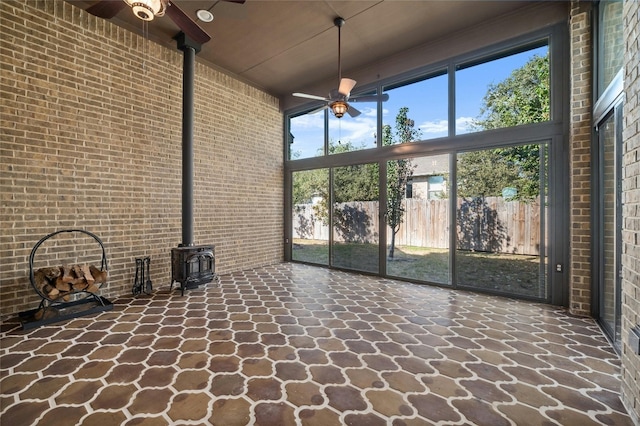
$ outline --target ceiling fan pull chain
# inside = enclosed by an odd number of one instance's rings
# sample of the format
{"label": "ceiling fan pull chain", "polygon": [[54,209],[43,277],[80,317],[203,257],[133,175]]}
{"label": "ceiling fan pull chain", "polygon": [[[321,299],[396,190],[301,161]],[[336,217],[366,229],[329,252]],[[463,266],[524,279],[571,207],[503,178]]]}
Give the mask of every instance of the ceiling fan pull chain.
{"label": "ceiling fan pull chain", "polygon": [[143,37],[142,41],[143,45],[142,46],[142,68],[143,74],[146,74],[147,63],[148,49],[148,21],[142,20],[142,37]]}

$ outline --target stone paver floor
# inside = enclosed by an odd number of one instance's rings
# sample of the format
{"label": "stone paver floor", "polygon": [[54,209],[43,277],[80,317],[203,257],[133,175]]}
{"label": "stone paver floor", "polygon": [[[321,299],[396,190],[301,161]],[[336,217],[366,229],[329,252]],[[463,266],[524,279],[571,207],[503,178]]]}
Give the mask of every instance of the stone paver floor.
{"label": "stone paver floor", "polygon": [[286,263],[222,276],[220,281],[189,291],[183,296],[164,287],[151,296],[115,299],[112,311],[23,331],[12,322],[4,323],[0,335],[0,423],[4,425],[273,425],[492,425],[632,425],[619,399],[619,360],[593,320],[573,317],[557,307],[407,283],[297,264]]}

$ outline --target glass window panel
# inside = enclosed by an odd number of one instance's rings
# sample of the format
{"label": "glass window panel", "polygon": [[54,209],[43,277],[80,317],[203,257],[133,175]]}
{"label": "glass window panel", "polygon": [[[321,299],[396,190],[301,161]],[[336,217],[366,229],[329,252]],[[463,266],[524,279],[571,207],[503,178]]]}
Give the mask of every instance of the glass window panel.
{"label": "glass window panel", "polygon": [[457,156],[456,269],[457,285],[486,291],[544,299],[547,295],[546,262],[546,241],[547,207],[546,198],[548,157],[546,144],[533,144],[462,153]]}
{"label": "glass window panel", "polygon": [[388,126],[392,129],[396,127],[396,119],[402,108],[407,108],[407,116],[414,120],[415,127],[418,131],[411,140],[404,140],[400,138],[383,139],[383,145],[387,145],[417,140],[424,140],[448,136],[448,83],[447,74],[442,74],[399,86],[385,88],[384,93],[388,95],[389,99],[383,103],[383,126]]}
{"label": "glass window panel", "polygon": [[293,237],[292,260],[328,265],[329,253],[329,169],[317,169],[304,171],[293,172],[292,185],[292,195],[293,201],[292,222]]}
{"label": "glass window panel", "polygon": [[461,134],[491,129],[509,127],[523,124],[548,121],[550,117],[548,45],[491,61],[457,70],[455,75],[456,95],[456,134]]}
{"label": "glass window panel", "polygon": [[379,168],[377,163],[372,163],[333,168],[333,192],[334,196],[333,211],[333,233],[332,266],[375,273],[379,271],[378,261],[379,257],[378,245],[379,239]]}
{"label": "glass window panel", "polygon": [[601,211],[602,237],[601,255],[602,263],[602,282],[600,283],[601,303],[600,319],[604,322],[613,336],[615,341],[620,342],[620,327],[618,304],[618,289],[620,284],[618,271],[620,267],[618,259],[618,243],[621,237],[620,232],[620,224],[618,220],[617,202],[621,196],[620,191],[619,174],[616,161],[616,140],[615,115],[611,114],[599,128],[599,137],[601,146],[602,178],[601,189],[603,201],[600,207]]}
{"label": "glass window panel", "polygon": [[307,158],[324,155],[324,115],[321,111],[313,114],[307,113],[289,118],[289,134],[287,139],[289,148],[289,159],[295,160],[296,159]]}
{"label": "glass window panel", "polygon": [[[361,113],[354,117],[347,113],[341,118],[337,118],[329,109],[329,150],[330,154],[372,148],[376,147],[377,141],[376,133],[377,123],[377,101],[359,101],[349,101],[350,110],[356,110]],[[352,97],[356,99],[360,96],[375,96],[375,92],[365,94],[355,95]]]}
{"label": "glass window panel", "polygon": [[619,0],[614,0],[610,1],[601,1],[599,4],[598,48],[598,95],[601,95],[616,75],[623,68],[624,52],[623,21],[623,2]]}
{"label": "glass window panel", "polygon": [[[387,273],[392,276],[450,285],[449,246],[449,233],[450,201],[448,195],[449,163],[449,154],[435,156],[391,161],[387,162],[387,194],[388,202],[386,218],[387,228]],[[405,193],[403,186],[403,170],[411,170],[411,197],[402,198]]]}

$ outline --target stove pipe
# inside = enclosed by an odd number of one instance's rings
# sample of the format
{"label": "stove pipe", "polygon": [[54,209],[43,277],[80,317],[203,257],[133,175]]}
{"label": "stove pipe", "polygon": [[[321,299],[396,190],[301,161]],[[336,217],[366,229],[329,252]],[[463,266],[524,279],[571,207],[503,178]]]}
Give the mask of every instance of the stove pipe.
{"label": "stove pipe", "polygon": [[193,198],[194,186],[194,153],[193,138],[194,116],[194,89],[195,57],[196,53],[200,51],[201,45],[188,38],[185,34],[181,32],[176,37],[178,49],[183,51],[184,56],[183,63],[183,98],[182,109],[183,113],[182,118],[182,242],[179,246],[190,246],[194,245],[194,216],[194,202]]}

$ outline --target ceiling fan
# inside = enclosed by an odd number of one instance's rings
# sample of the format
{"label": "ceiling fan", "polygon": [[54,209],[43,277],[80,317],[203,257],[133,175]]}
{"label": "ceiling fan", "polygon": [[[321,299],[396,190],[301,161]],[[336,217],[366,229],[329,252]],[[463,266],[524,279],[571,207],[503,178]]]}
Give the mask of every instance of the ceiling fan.
{"label": "ceiling fan", "polygon": [[352,117],[356,117],[362,113],[347,103],[348,99],[354,102],[373,102],[379,100],[385,101],[388,100],[388,94],[378,95],[366,95],[350,97],[350,92],[356,84],[355,80],[347,78],[342,78],[341,73],[341,28],[344,24],[345,20],[339,16],[334,19],[334,24],[338,29],[338,71],[339,87],[330,91],[329,96],[325,98],[320,96],[295,92],[293,96],[310,99],[323,101],[327,104],[309,113],[315,113],[330,108],[333,113],[337,118],[341,118],[346,112]]}
{"label": "ceiling fan", "polygon": [[[101,0],[86,9],[87,12],[104,19],[110,19],[117,15],[125,6],[130,6],[135,16],[144,21],[150,21],[157,17],[168,15],[175,24],[190,38],[196,42],[202,44],[208,42],[211,38],[199,25],[175,4],[173,0]],[[246,0],[221,0],[241,4]]]}

